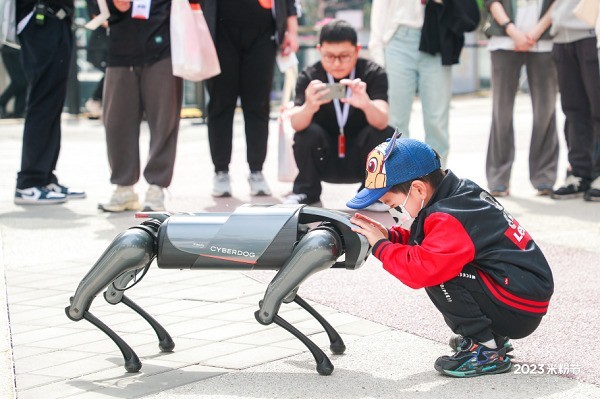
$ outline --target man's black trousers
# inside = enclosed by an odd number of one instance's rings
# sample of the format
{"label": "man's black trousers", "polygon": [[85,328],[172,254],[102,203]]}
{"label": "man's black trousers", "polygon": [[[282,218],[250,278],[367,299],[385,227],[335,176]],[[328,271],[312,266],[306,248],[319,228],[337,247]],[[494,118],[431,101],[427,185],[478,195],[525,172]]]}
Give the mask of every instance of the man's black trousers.
{"label": "man's black trousers", "polygon": [[40,26],[36,24],[33,17],[19,36],[23,68],[29,84],[23,139],[21,169],[17,176],[17,189],[42,186],[58,182],[54,174],[60,150],[61,136],[61,115],[66,95],[67,82],[73,46],[73,39],[70,20],[46,16],[44,25]]}
{"label": "man's black trousers", "polygon": [[366,158],[370,151],[393,135],[393,129],[389,127],[383,130],[378,130],[369,125],[356,133],[347,133],[346,138],[346,151],[345,158],[338,158],[338,132],[328,132],[321,126],[312,122],[306,129],[295,133],[293,149],[296,162],[299,172],[294,182],[293,192],[299,194],[306,194],[309,203],[319,201],[322,189],[321,182],[338,183],[363,183],[366,172]]}

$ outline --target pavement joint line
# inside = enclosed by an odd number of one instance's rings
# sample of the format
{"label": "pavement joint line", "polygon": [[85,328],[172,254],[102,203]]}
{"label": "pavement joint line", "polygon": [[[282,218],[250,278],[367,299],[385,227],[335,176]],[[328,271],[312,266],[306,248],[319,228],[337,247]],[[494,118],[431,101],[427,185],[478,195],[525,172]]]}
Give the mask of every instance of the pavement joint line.
{"label": "pavement joint line", "polygon": [[10,325],[10,314],[9,314],[5,268],[3,254],[3,249],[2,232],[0,229],[0,306],[2,310],[0,314],[0,396],[4,398],[16,398],[16,376]]}

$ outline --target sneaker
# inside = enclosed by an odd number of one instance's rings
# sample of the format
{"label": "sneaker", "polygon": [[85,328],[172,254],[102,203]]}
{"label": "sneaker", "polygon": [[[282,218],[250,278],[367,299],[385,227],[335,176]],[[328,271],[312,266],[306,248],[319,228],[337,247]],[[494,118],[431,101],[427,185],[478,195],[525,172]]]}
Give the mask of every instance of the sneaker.
{"label": "sneaker", "polygon": [[138,195],[134,191],[132,186],[117,186],[112,195],[108,203],[100,204],[99,203],[98,208],[106,212],[121,212],[129,210],[139,210],[140,206],[138,200]]}
{"label": "sneaker", "polygon": [[65,195],[69,199],[82,199],[86,198],[86,194],[83,190],[71,188],[65,186],[57,183],[52,183],[45,186],[48,190],[53,192],[58,193]]}
{"label": "sneaker", "polygon": [[435,363],[434,368],[440,373],[455,377],[471,377],[492,374],[497,374],[506,372],[510,370],[512,366],[511,360],[506,354],[506,348],[492,349],[484,346],[470,338],[463,338],[463,342],[457,347],[461,349],[451,356],[443,356],[438,358]]}
{"label": "sneaker", "polygon": [[248,181],[250,185],[250,191],[252,196],[271,196],[271,191],[261,171],[257,171],[255,172],[251,172],[248,178]]}
{"label": "sneaker", "polygon": [[600,177],[597,177],[591,184],[590,188],[584,195],[584,200],[589,201],[597,202],[600,201]]}
{"label": "sneaker", "polygon": [[299,193],[301,194],[292,193],[287,196],[283,202],[283,204],[306,204],[312,206],[322,207],[322,203],[318,198],[316,199],[308,198],[307,194]]}
{"label": "sneaker", "polygon": [[563,186],[552,192],[551,198],[556,199],[568,199],[577,198],[583,196],[586,191],[590,188],[590,183],[583,179],[583,178],[572,175],[568,175]]}
{"label": "sneaker", "polygon": [[88,112],[88,119],[98,119],[101,117],[102,113],[102,105],[101,101],[92,99],[91,98],[86,101],[85,106]]}
{"label": "sneaker", "polygon": [[552,185],[548,184],[544,184],[537,187],[537,191],[536,195],[539,196],[549,196],[552,194],[553,190],[553,189]]}
{"label": "sneaker", "polygon": [[[470,346],[472,340],[468,338],[466,339],[461,335],[453,335],[449,341],[449,345],[455,353],[464,350],[463,345],[466,347]],[[503,346],[506,350],[506,354],[514,350],[514,348],[508,337],[502,337],[503,342]]]}
{"label": "sneaker", "polygon": [[372,204],[364,208],[364,210],[374,212],[387,212],[390,208],[389,206],[379,201],[377,201]]}
{"label": "sneaker", "polygon": [[490,192],[492,196],[497,197],[505,197],[509,195],[509,190],[507,186],[497,186],[493,188],[492,188]]}
{"label": "sneaker", "polygon": [[67,201],[67,196],[64,194],[52,191],[45,187],[31,187],[24,189],[16,189],[14,199],[14,203],[18,205],[32,205],[55,204],[63,203]]}
{"label": "sneaker", "polygon": [[217,172],[213,179],[213,187],[212,196],[217,197],[230,197],[231,193],[230,178],[228,172],[222,171]]}
{"label": "sneaker", "polygon": [[150,185],[147,191],[142,211],[147,212],[165,211],[164,200],[164,192],[162,187],[155,185]]}

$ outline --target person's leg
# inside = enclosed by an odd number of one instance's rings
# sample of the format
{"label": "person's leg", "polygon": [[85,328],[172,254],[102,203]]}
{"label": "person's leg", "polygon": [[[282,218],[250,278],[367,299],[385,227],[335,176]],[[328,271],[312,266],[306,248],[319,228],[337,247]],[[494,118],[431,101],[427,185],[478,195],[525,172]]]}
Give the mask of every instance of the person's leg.
{"label": "person's leg", "polygon": [[497,50],[491,52],[492,71],[491,75],[492,91],[492,121],[486,159],[486,172],[488,187],[494,191],[500,188],[508,189],[510,181],[511,171],[515,153],[514,142],[513,113],[515,98],[518,86],[520,72],[522,64],[522,54],[512,51]]}
{"label": "person's leg", "polygon": [[449,135],[448,131],[450,103],[452,95],[451,89],[452,77],[452,70],[450,66],[443,66],[439,54],[434,56],[421,52],[419,59],[419,65],[418,69],[419,73],[418,88],[422,106],[425,140],[429,145],[437,151],[441,158],[443,168],[446,164],[449,150]]}
{"label": "person's leg", "polygon": [[555,107],[558,84],[556,72],[550,52],[530,52],[525,54],[527,73],[533,111],[533,124],[529,155],[529,164],[530,180],[533,186],[539,190],[551,190],[556,180],[559,150],[558,136],[556,126],[556,112]]}
{"label": "person's leg", "polygon": [[[176,152],[179,125],[183,94],[183,82],[181,78],[173,76],[171,58],[166,58],[142,69],[141,76],[141,81],[140,85],[143,108],[147,118],[150,131],[150,145],[148,161],[144,170],[144,177],[149,184],[167,188],[171,182],[173,174]],[[158,86],[156,82],[162,82]]]}
{"label": "person's leg", "polygon": [[142,118],[142,107],[140,95],[140,80],[141,68],[115,67],[110,67],[106,69],[105,82],[103,118],[106,132],[107,152],[111,172],[110,183],[122,186],[132,186],[139,180],[140,172],[140,164],[139,143],[140,125]]}
{"label": "person's leg", "polygon": [[240,74],[240,98],[244,117],[248,164],[251,172],[261,171],[266,157],[268,136],[270,107],[270,97],[272,85],[276,52],[276,47],[270,30],[260,31],[253,29],[243,29],[247,33],[243,35],[242,42],[244,50],[241,63]]}
{"label": "person's leg", "polygon": [[61,133],[61,115],[66,95],[67,79],[73,43],[69,21],[52,18],[46,18],[45,26],[39,26],[32,22],[28,24],[20,35],[22,50],[23,69],[30,84],[23,138],[21,169],[17,176],[17,188],[22,189],[32,187],[39,187],[58,182],[54,172],[60,151]]}
{"label": "person's leg", "polygon": [[400,27],[385,48],[385,59],[389,85],[388,90],[389,104],[390,126],[397,128],[403,133],[404,137],[409,137],[409,125],[413,101],[416,94],[417,82],[417,65],[419,54],[419,44],[420,30],[412,28]]}
{"label": "person's leg", "polygon": [[311,123],[306,129],[295,133],[293,147],[294,155],[298,169],[298,174],[293,185],[293,193],[298,194],[305,194],[309,203],[316,202],[319,200],[322,190],[321,183],[326,159],[333,156],[337,157],[337,136],[332,135],[315,123]]}
{"label": "person's leg", "polygon": [[239,37],[241,30],[230,28],[221,23],[217,27],[217,35],[215,44],[221,68],[220,74],[208,80],[206,86],[209,94],[208,113],[207,121],[209,142],[212,160],[215,168],[215,172],[224,172],[228,171],[231,159],[233,130],[233,118],[239,93],[240,59]]}
{"label": "person's leg", "polygon": [[589,184],[592,172],[592,146],[593,128],[589,98],[586,95],[586,90],[580,65],[583,59],[579,59],[575,43],[555,44],[553,48],[553,56],[556,67],[562,108],[566,118],[566,132],[569,149],[568,158],[572,171],[573,176],[583,179],[583,184]]}

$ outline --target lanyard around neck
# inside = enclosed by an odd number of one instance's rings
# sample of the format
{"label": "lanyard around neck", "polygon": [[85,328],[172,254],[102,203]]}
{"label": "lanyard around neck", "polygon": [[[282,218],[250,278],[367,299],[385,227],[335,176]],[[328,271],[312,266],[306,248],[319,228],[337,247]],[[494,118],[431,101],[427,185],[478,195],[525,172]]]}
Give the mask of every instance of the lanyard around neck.
{"label": "lanyard around neck", "polygon": [[[349,113],[350,105],[349,103],[345,103],[342,111],[339,99],[333,99],[333,104],[335,109],[336,117],[337,122],[340,130],[340,135],[344,135],[344,128],[347,122]],[[327,73],[328,83],[335,83],[333,76],[329,73]],[[352,80],[355,78],[355,67],[350,74],[349,79]],[[347,87],[346,94],[346,98],[349,98],[351,95],[351,89]]]}

